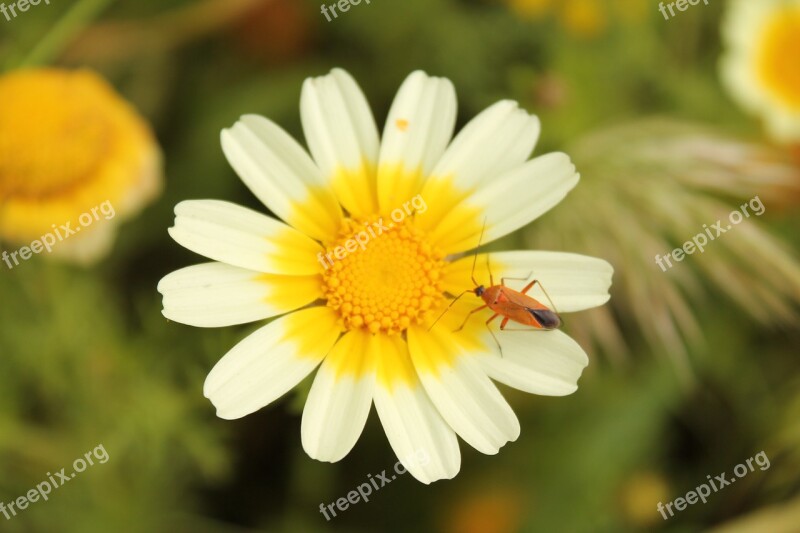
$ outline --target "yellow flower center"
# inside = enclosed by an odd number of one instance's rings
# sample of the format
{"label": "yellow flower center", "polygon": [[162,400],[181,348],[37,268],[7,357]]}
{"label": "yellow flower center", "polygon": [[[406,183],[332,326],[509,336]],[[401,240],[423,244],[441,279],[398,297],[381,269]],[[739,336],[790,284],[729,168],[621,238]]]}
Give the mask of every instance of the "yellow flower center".
{"label": "yellow flower center", "polygon": [[774,13],[770,22],[765,25],[763,36],[757,55],[758,68],[761,79],[770,91],[792,108],[800,109],[800,61],[796,58],[800,57],[800,7],[788,7]]}
{"label": "yellow flower center", "polygon": [[63,193],[91,178],[102,161],[102,156],[109,152],[112,137],[111,126],[103,113],[98,112],[99,103],[108,99],[106,87],[93,76],[80,72],[65,74],[52,71],[23,71],[12,75],[4,76],[0,82],[0,101],[7,103],[0,116],[0,197],[42,198]]}
{"label": "yellow flower center", "polygon": [[325,267],[323,274],[325,295],[329,306],[339,313],[347,330],[365,329],[373,333],[382,332],[392,334],[401,333],[413,324],[422,324],[428,312],[441,306],[444,301],[442,275],[445,264],[442,253],[430,245],[424,232],[414,227],[408,219],[400,224],[379,216],[364,220],[347,219],[340,232],[340,239],[326,250]]}

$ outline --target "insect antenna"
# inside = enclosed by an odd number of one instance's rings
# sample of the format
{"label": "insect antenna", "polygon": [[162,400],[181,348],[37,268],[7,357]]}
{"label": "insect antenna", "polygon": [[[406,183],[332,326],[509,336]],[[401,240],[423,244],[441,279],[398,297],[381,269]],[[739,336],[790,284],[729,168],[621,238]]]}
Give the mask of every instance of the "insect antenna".
{"label": "insect antenna", "polygon": [[[484,235],[487,219],[485,216],[482,228],[479,238],[479,242],[477,246],[473,255],[473,263],[471,273],[471,279],[475,287],[479,286],[479,283],[475,280],[474,273],[476,266],[478,249],[479,249],[482,243],[482,239]],[[487,265],[488,263],[488,256],[487,258]]]}
{"label": "insect antenna", "polygon": [[[471,273],[471,279],[475,287],[478,287],[479,285],[474,276],[476,265],[478,248],[480,248],[486,225],[487,218],[485,216],[478,244],[473,255],[473,263]],[[452,307],[464,294],[475,291],[471,290],[466,290],[454,298],[451,302],[428,329],[429,332],[435,325]]]}
{"label": "insect antenna", "polygon": [[428,329],[429,332],[438,322],[452,307],[462,296],[473,291],[469,290],[465,290],[450,302],[450,303],[434,322]]}

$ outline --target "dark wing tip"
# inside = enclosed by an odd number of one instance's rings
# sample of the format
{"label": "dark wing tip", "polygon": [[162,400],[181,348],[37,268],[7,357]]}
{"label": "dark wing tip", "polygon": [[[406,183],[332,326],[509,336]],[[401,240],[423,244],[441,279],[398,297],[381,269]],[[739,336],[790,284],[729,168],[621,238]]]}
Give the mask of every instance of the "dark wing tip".
{"label": "dark wing tip", "polygon": [[528,312],[537,320],[543,329],[556,329],[560,327],[561,323],[560,317],[554,312],[548,309],[539,309],[527,308]]}

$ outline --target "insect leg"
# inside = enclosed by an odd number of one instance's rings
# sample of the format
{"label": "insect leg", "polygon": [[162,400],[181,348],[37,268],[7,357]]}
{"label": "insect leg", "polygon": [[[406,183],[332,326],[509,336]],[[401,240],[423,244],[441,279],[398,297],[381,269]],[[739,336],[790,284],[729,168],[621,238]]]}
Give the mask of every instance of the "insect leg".
{"label": "insect leg", "polygon": [[457,332],[462,330],[470,317],[475,313],[480,311],[488,307],[488,305],[483,305],[477,308],[476,308],[469,312],[467,316],[458,329],[454,330],[454,332]]}
{"label": "insect leg", "polygon": [[[538,280],[534,279],[520,291],[522,294],[526,294],[534,285],[538,283]],[[540,286],[541,288],[541,283]]]}
{"label": "insect leg", "polygon": [[[509,279],[510,280],[518,280],[525,281],[530,278],[533,273],[533,271],[531,271],[527,276],[523,277],[505,277],[501,278],[501,284],[505,286],[505,280]],[[521,291],[524,295],[526,293],[527,287]],[[535,279],[534,282],[536,281]]]}
{"label": "insect leg", "polygon": [[[500,316],[497,312],[493,316],[488,319],[485,323],[488,331],[489,331],[498,347],[502,358],[502,348],[497,338],[492,330],[489,325],[491,321],[495,319]],[[503,322],[504,323],[509,319],[505,318]]]}
{"label": "insect leg", "polygon": [[[548,300],[553,310],[557,315],[559,314],[557,309],[549,295],[543,285],[538,280],[534,280],[530,285],[532,286],[533,284],[538,283],[543,293],[544,293]],[[524,290],[523,293],[524,295]]]}
{"label": "insect leg", "polygon": [[549,295],[544,287],[539,280],[535,279],[527,285],[521,292],[522,294],[526,294],[534,285],[538,283],[542,291],[545,295],[553,311],[558,315],[559,315],[558,311]]}

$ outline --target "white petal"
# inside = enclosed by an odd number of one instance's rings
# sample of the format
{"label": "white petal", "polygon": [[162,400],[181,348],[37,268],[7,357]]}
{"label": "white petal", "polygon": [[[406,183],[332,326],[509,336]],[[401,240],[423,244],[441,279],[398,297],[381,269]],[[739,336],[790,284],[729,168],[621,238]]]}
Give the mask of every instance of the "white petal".
{"label": "white petal", "polygon": [[452,136],[455,125],[457,107],[455,90],[449,79],[430,77],[421,71],[417,71],[408,76],[400,88],[388,116],[382,140],[378,173],[378,196],[382,212],[388,212],[398,207],[398,202],[408,200],[418,193],[426,176],[430,173],[443,154]]}
{"label": "white petal", "polygon": [[176,217],[174,226],[168,232],[178,243],[192,251],[211,259],[255,271],[289,275],[304,275],[317,274],[320,270],[317,255],[323,250],[316,242],[294,229],[274,219],[252,210],[227,202],[212,200],[181,201],[175,208]]}
{"label": "white petal", "polygon": [[[507,279],[506,285],[518,291],[535,279],[541,283],[531,289],[527,294],[549,307],[554,306],[558,313],[579,311],[599,306],[608,301],[613,267],[605,260],[577,254],[542,251],[512,251],[489,254],[491,272],[493,276],[490,280],[485,254],[479,254],[475,264],[475,277],[478,282],[488,286],[492,281],[496,284],[500,284],[503,277],[520,279]],[[470,274],[473,266],[473,256],[467,256],[450,265],[445,278],[445,289],[452,294],[459,294],[465,290],[473,287]]]}
{"label": "white petal", "polygon": [[446,178],[453,175],[457,185],[462,189],[468,190],[525,162],[531,154],[540,134],[540,123],[538,118],[519,108],[517,103],[512,101],[500,101],[480,113],[459,132],[433,171],[433,178]]}
{"label": "white petal", "polygon": [[481,365],[492,379],[526,392],[543,395],[561,396],[570,394],[577,390],[577,382],[589,361],[583,349],[571,338],[561,331],[555,330],[548,331],[534,330],[519,331],[510,329],[495,332],[502,347],[502,355],[490,355],[480,358]]}
{"label": "white petal", "polygon": [[[419,328],[409,328],[408,333],[409,352],[420,379],[433,403],[444,419],[462,439],[482,453],[495,455],[507,442],[516,440],[520,432],[520,425],[512,409],[480,366],[475,355],[461,352],[449,331],[435,330],[429,332]],[[450,353],[450,361],[442,351]]]}
{"label": "white petal", "polygon": [[166,318],[181,323],[198,327],[220,327],[247,323],[265,319],[297,309],[322,297],[319,276],[279,276],[261,273],[216,262],[191,266],[176,271],[166,276],[159,282],[158,290],[163,296],[163,313]]}
{"label": "white petal", "polygon": [[374,335],[361,331],[352,331],[343,336],[325,359],[316,376],[305,405],[302,418],[301,433],[303,448],[310,457],[322,461],[335,462],[343,458],[354,446],[362,432],[370,410],[376,378],[376,352],[371,346],[374,342]]}
{"label": "white petal", "polygon": [[[375,184],[373,172],[378,160],[380,142],[376,123],[364,94],[350,75],[341,69],[335,69],[327,76],[306,79],[301,96],[301,118],[308,146],[324,177],[333,180],[332,185],[341,204],[352,214],[367,215],[376,212]],[[346,179],[332,179],[343,171]]]}
{"label": "white petal", "polygon": [[328,307],[316,307],[295,312],[280,318],[257,330],[235,346],[221,359],[208,375],[204,387],[204,394],[216,406],[218,417],[226,419],[237,419],[252,413],[277,399],[295,386],[317,366],[334,345],[340,333],[336,315]]}
{"label": "white petal", "polygon": [[451,252],[468,250],[477,247],[481,237],[480,229],[469,222],[477,211],[483,213],[487,222],[481,244],[486,244],[525,226],[555,206],[577,185],[579,178],[574,166],[567,155],[562,153],[550,153],[527,162],[480,186],[459,205],[454,208],[435,229],[432,239],[441,248]]}
{"label": "white petal", "polygon": [[222,148],[230,164],[248,187],[271,211],[295,228],[319,240],[325,240],[335,236],[342,217],[342,212],[332,189],[310,157],[298,143],[281,128],[266,118],[255,115],[245,115],[232,128],[223,130],[221,134]]}
{"label": "white petal", "polygon": [[401,339],[377,336],[380,343],[380,356],[378,364],[379,382],[375,389],[374,400],[377,412],[393,450],[406,469],[417,479],[426,484],[441,479],[452,479],[460,470],[460,451],[455,433],[445,422],[431,402],[418,379],[409,359],[407,346]]}

